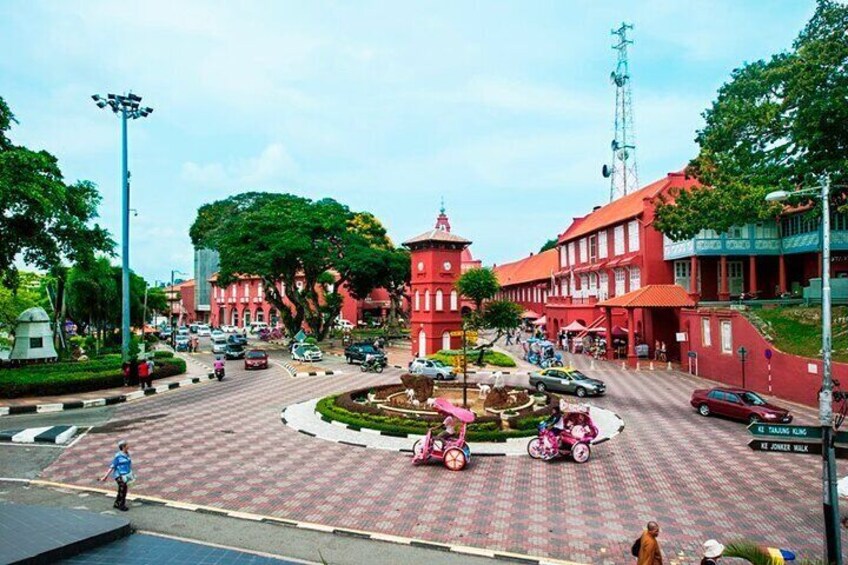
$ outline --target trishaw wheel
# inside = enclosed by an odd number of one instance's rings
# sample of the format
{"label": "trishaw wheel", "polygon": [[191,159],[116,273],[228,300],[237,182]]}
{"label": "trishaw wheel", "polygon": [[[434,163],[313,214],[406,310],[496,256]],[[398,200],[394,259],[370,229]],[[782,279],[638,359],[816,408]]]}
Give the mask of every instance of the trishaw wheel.
{"label": "trishaw wheel", "polygon": [[460,448],[450,448],[444,453],[443,460],[445,467],[452,471],[459,471],[465,468],[467,461],[465,453]]}
{"label": "trishaw wheel", "polygon": [[540,438],[537,437],[532,439],[528,442],[527,449],[529,456],[534,459],[543,459],[543,452],[542,443]]}
{"label": "trishaw wheel", "polygon": [[577,463],[584,463],[588,461],[590,457],[591,453],[590,447],[587,443],[581,442],[575,444],[572,448],[571,453],[573,460]]}
{"label": "trishaw wheel", "polygon": [[382,373],[383,369],[383,367],[381,364],[377,364],[375,368],[376,372],[378,373]]}
{"label": "trishaw wheel", "polygon": [[421,453],[422,452],[424,447],[424,443],[422,439],[418,439],[414,444],[412,449],[414,457],[418,457]]}

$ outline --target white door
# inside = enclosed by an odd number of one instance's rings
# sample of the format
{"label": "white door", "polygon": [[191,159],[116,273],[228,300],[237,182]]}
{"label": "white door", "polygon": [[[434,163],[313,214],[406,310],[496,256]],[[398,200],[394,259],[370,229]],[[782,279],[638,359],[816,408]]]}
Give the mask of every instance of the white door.
{"label": "white door", "polygon": [[449,350],[451,349],[451,345],[450,332],[445,331],[443,334],[442,339],[442,349],[445,350]]}
{"label": "white door", "polygon": [[426,357],[426,334],[424,330],[421,330],[418,335],[418,342],[419,348],[418,357],[422,358]]}

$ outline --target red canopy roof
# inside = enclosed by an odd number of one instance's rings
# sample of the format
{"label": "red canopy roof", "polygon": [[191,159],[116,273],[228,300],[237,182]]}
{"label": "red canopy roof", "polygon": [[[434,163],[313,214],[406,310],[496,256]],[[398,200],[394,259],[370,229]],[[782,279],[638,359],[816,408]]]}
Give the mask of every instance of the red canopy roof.
{"label": "red canopy roof", "polygon": [[665,284],[663,285],[649,285],[623,295],[615,297],[599,303],[598,306],[603,307],[646,308],[672,308],[693,307],[695,303],[684,288],[675,284]]}

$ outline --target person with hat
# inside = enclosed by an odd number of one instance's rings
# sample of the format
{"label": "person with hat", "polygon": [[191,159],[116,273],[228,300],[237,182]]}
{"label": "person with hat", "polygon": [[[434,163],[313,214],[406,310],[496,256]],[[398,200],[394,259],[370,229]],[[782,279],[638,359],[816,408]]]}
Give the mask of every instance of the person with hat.
{"label": "person with hat", "polygon": [[713,539],[709,539],[703,545],[703,557],[699,565],[717,565],[718,559],[722,556],[725,546]]}
{"label": "person with hat", "polygon": [[126,505],[126,499],[128,488],[128,484],[134,480],[134,476],[132,470],[132,463],[129,451],[129,443],[125,440],[120,440],[117,445],[118,451],[115,455],[108,470],[100,479],[101,482],[111,475],[116,481],[118,490],[116,499],[114,503],[114,507],[122,511],[128,511],[129,509]]}

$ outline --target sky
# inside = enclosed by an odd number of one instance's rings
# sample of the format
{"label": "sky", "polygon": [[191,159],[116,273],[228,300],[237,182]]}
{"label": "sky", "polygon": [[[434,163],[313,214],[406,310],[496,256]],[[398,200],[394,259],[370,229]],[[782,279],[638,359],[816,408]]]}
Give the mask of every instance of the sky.
{"label": "sky", "polygon": [[787,48],[814,11],[813,0],[684,0],[508,2],[278,2],[147,1],[142,3],[6,0],[0,6],[0,92],[20,122],[9,134],[14,142],[56,154],[67,180],[85,179],[96,182],[103,198],[98,221],[120,239],[120,122],[113,114],[95,107],[90,95],[133,91],[155,110],[150,117],[130,123],[130,169],[132,173],[131,267],[150,281],[169,279],[171,269],[192,272],[192,251],[188,230],[200,205],[250,190],[288,192],[315,199],[331,196],[355,210],[374,212],[397,244],[432,227],[443,197],[454,232],[473,241],[472,253],[488,265],[520,259],[566,229],[573,218],[609,201],[609,183],[599,172],[610,159],[615,91],[608,78],[616,63],[610,31],[624,21],[634,25],[630,55],[639,181],[643,185],[682,168],[697,152],[694,136],[703,123],[702,115],[734,68]]}

